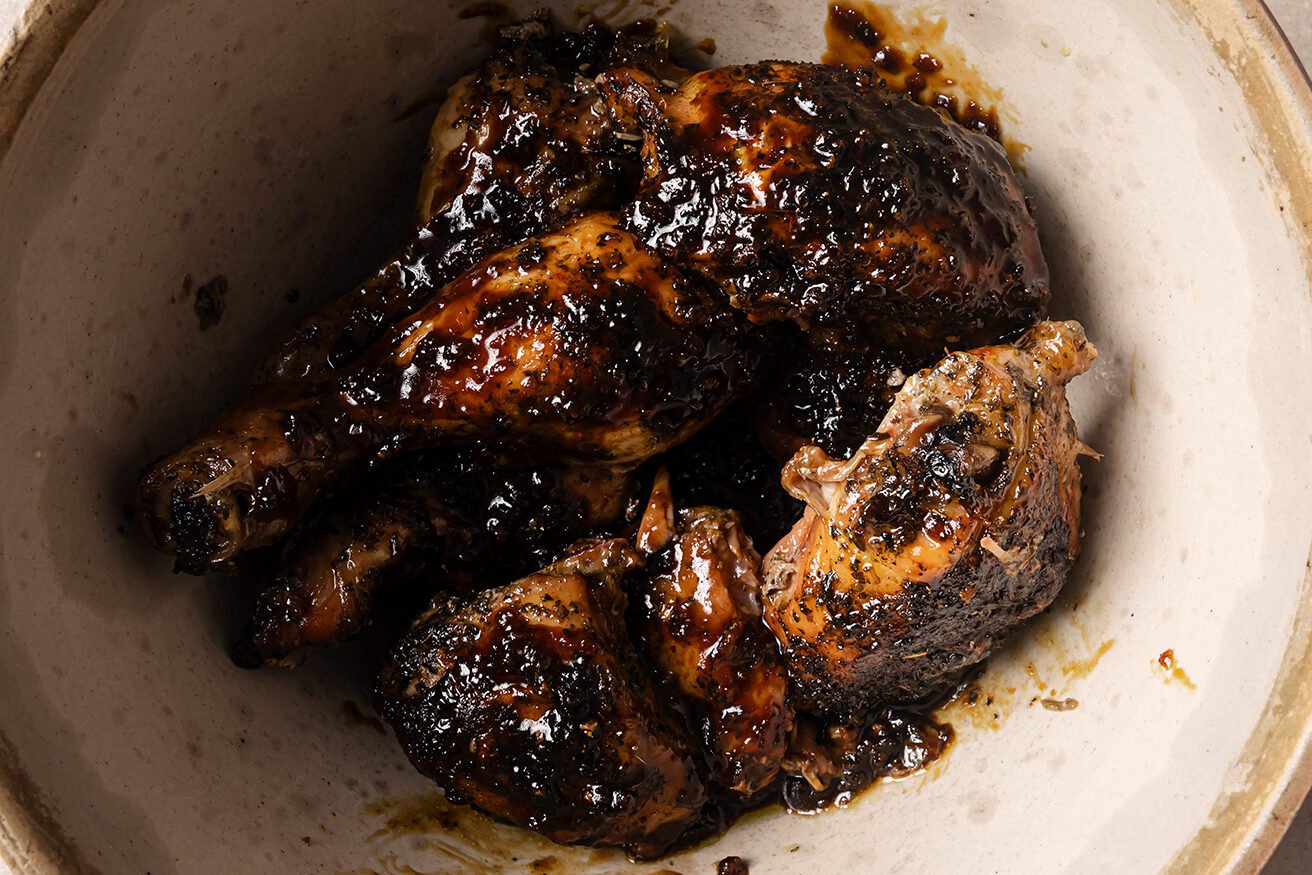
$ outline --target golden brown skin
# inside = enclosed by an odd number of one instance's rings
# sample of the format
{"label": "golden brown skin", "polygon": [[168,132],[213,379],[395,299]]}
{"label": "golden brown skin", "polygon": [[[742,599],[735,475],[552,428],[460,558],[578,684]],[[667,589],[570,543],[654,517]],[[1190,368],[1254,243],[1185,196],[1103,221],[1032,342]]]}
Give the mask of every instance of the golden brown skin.
{"label": "golden brown skin", "polygon": [[1096,354],[1077,322],[1042,322],[1013,344],[954,353],[907,381],[879,429],[849,460],[833,460],[817,447],[802,448],[784,470],[784,487],[809,505],[804,518],[766,557],[766,621],[778,637],[801,705],[821,711],[850,711],[873,705],[914,701],[950,683],[957,672],[982,660],[1011,630],[1052,603],[1079,549],[1080,474],[1076,457],[1088,451],[1079,438],[1065,398],[1064,384],[1089,368]]}
{"label": "golden brown skin", "polygon": [[213,429],[144,472],[138,499],[147,530],[160,548],[176,555],[182,570],[198,570],[226,561],[240,551],[273,543],[343,474],[406,450],[485,440],[555,460],[594,460],[615,466],[640,462],[687,438],[748,389],[759,355],[754,333],[736,314],[726,311],[698,278],[685,276],[641,246],[610,214],[593,214],[491,256],[461,276],[411,318],[402,321],[356,365],[319,380],[272,386],[221,418]]}
{"label": "golden brown skin", "polygon": [[578,538],[616,525],[624,515],[632,485],[629,471],[593,465],[516,468],[497,463],[483,451],[460,451],[403,458],[365,483],[334,497],[327,509],[313,516],[283,552],[274,581],[258,596],[248,631],[233,651],[234,661],[245,667],[297,665],[302,647],[335,645],[352,638],[371,623],[375,596],[386,587],[405,584],[410,589],[438,583],[448,587],[515,579],[542,565]]}
{"label": "golden brown skin", "polygon": [[461,272],[491,253],[549,229],[573,213],[617,208],[631,197],[639,178],[637,134],[617,124],[600,99],[594,79],[598,70],[616,63],[630,64],[668,78],[676,73],[668,62],[668,35],[664,26],[634,25],[616,32],[596,24],[578,33],[556,33],[543,15],[502,28],[500,45],[483,64],[453,85],[434,123],[418,199],[415,235],[372,278],[308,318],[268,361],[259,376],[265,381],[280,381],[322,374],[349,365],[396,321],[410,315]]}
{"label": "golden brown skin", "polygon": [[630,591],[632,625],[658,672],[680,695],[695,717],[711,766],[710,783],[740,797],[750,798],[767,789],[777,777],[788,742],[793,712],[787,701],[787,674],[773,639],[761,621],[759,556],[744,533],[737,512],[704,507],[675,511],[664,470],[658,476],[636,540],[639,550],[649,554],[646,572]]}
{"label": "golden brown skin", "polygon": [[635,203],[624,211],[628,226],[655,250],[700,269],[729,292],[733,304],[760,321],[791,319],[812,332],[844,330],[855,324],[888,348],[941,352],[944,346],[978,345],[1013,335],[1042,316],[1048,299],[1048,275],[1033,218],[1002,147],[931,109],[885,89],[871,72],[813,64],[766,62],[709,69],[673,89],[640,70],[611,70],[599,80],[617,116],[631,115],[644,131],[647,178]]}
{"label": "golden brown skin", "polygon": [[621,846],[637,857],[655,857],[668,849],[699,819],[707,798],[693,742],[665,696],[659,694],[628,637],[624,621],[626,600],[621,582],[642,560],[623,540],[588,545],[564,560],[512,584],[468,599],[440,598],[395,648],[380,678],[377,696],[380,712],[392,726],[415,767],[442,786],[449,800],[471,804],[500,819],[531,828],[557,842]]}

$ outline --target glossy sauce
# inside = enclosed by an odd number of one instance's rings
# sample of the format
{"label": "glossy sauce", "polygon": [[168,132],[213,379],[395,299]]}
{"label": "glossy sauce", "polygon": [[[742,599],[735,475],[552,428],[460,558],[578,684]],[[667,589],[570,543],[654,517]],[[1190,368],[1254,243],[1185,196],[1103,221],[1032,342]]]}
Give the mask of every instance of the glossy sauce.
{"label": "glossy sauce", "polygon": [[873,67],[891,90],[910,95],[919,102],[942,109],[967,128],[984,133],[1005,145],[1014,164],[1028,148],[1023,144],[1004,141],[998,114],[1004,98],[1001,90],[988,85],[960,50],[944,41],[948,22],[942,18],[932,19],[918,11],[909,24],[902,22],[882,5],[858,0],[846,0],[830,4],[825,30],[827,48],[821,59],[826,63],[860,68]]}
{"label": "glossy sauce", "polygon": [[[919,773],[943,754],[954,737],[952,727],[935,719],[933,705],[923,709],[909,708],[876,709],[852,720],[825,720],[809,715],[800,715],[794,743],[794,755],[806,764],[807,774],[796,768],[780,783],[781,801],[785,808],[796,813],[813,814],[829,808],[846,806],[858,795],[882,779],[899,779]],[[812,772],[818,765],[824,772]]]}

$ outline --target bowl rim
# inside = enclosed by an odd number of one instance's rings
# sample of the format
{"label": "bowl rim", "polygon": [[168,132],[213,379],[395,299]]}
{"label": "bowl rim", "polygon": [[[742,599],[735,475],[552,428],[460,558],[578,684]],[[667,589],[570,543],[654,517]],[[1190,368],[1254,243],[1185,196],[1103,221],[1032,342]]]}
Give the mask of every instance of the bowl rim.
{"label": "bowl rim", "polygon": [[[1312,787],[1312,596],[1312,544],[1288,645],[1265,709],[1239,759],[1253,767],[1244,788],[1218,794],[1207,821],[1166,867],[1167,872],[1225,871],[1257,874],[1269,858]],[[1241,86],[1264,142],[1268,171],[1282,180],[1296,221],[1290,224],[1291,233],[1299,237],[1312,287],[1312,80],[1264,0],[1165,0],[1179,16],[1202,27],[1222,63]],[[31,0],[20,10],[14,30],[0,44],[0,169],[24,121],[63,54],[103,0]],[[0,726],[0,858],[15,875],[94,871],[44,801],[40,789],[22,769],[17,753]]]}

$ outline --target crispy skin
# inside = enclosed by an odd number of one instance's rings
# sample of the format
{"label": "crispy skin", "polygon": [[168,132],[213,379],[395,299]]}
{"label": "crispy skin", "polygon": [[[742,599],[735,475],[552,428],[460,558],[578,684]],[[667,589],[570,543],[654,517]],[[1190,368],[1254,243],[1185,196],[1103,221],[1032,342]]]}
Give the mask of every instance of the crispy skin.
{"label": "crispy skin", "polygon": [[783,471],[784,487],[809,504],[804,518],[766,557],[766,617],[788,661],[800,703],[821,711],[855,710],[878,703],[910,702],[950,682],[957,672],[982,660],[1014,627],[1052,603],[1078,553],[1080,481],[1077,457],[1088,449],[1080,442],[1065,399],[1064,385],[1089,367],[1096,353],[1077,323],[1043,322],[1015,343],[953,354],[907,381],[877,432],[849,460],[832,460],[818,447],[803,447]]}
{"label": "crispy skin", "polygon": [[667,78],[676,74],[668,61],[668,35],[664,27],[650,26],[614,31],[595,24],[578,33],[556,33],[541,15],[503,28],[501,44],[483,64],[452,86],[434,124],[418,199],[415,234],[382,268],[360,286],[308,318],[266,363],[259,376],[267,382],[301,378],[348,366],[395,322],[414,312],[449,282],[484,256],[549,229],[573,213],[616,208],[629,199],[639,179],[637,134],[617,124],[601,102],[593,79],[597,70],[616,63],[631,64]]}
{"label": "crispy skin", "polygon": [[744,533],[736,512],[704,507],[675,511],[664,471],[658,477],[639,532],[638,548],[651,553],[646,571],[630,589],[632,625],[663,680],[676,690],[694,715],[710,764],[710,783],[734,795],[749,798],[767,789],[778,775],[792,722],[792,711],[787,702],[787,674],[771,635],[761,622],[759,556]]}
{"label": "crispy skin", "polygon": [[733,303],[761,321],[792,319],[812,331],[846,330],[854,323],[887,348],[927,351],[986,343],[1017,333],[1043,315],[1048,298],[1048,275],[1032,215],[1001,146],[930,109],[886,90],[870,72],[812,64],[768,62],[703,71],[674,89],[637,70],[610,71],[600,79],[617,116],[631,115],[644,131],[647,178],[635,203],[624,211],[627,224],[653,249],[696,266],[729,291]]}
{"label": "crispy skin", "polygon": [[596,23],[577,33],[555,33],[544,15],[502,29],[503,45],[475,71],[454,83],[439,111],[430,134],[429,152],[417,202],[417,222],[422,225],[435,215],[447,214],[452,224],[473,226],[498,221],[523,221],[525,215],[544,221],[552,216],[618,206],[633,194],[638,176],[638,135],[607,111],[594,80],[598,72],[614,65],[633,65],[661,77],[683,79],[685,75],[668,61],[668,29],[664,24],[646,23],[614,31]]}
{"label": "crispy skin", "polygon": [[467,600],[439,599],[395,648],[378,684],[378,705],[416,767],[443,787],[447,796],[564,843],[623,846],[636,857],[651,857],[666,851],[699,818],[706,799],[693,742],[665,697],[659,695],[626,634],[622,580],[642,559],[624,541],[607,541],[584,549],[534,575]]}
{"label": "crispy skin", "polygon": [[249,629],[234,650],[234,660],[245,667],[296,664],[297,651],[306,646],[329,646],[348,640],[370,624],[376,593],[390,585],[459,587],[477,581],[509,581],[538,568],[578,538],[615,525],[623,517],[632,481],[627,470],[595,466],[518,468],[498,463],[483,451],[460,451],[403,458],[367,482],[334,497],[327,508],[312,517],[284,551],[274,581],[258,596]]}
{"label": "crispy skin", "polygon": [[415,315],[394,327],[360,364],[321,380],[271,387],[224,416],[210,431],[144,472],[138,500],[147,530],[160,548],[177,555],[180,570],[200,570],[281,537],[340,476],[403,450],[486,440],[558,460],[593,460],[615,465],[640,462],[687,438],[749,389],[759,352],[754,334],[736,314],[726,311],[697,279],[684,276],[640,246],[609,214],[594,214],[491,256],[461,276]]}

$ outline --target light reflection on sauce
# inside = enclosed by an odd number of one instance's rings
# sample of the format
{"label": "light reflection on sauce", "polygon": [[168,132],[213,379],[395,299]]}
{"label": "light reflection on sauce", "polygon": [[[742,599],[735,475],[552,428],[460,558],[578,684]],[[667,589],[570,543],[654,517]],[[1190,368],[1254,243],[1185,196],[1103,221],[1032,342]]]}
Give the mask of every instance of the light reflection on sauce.
{"label": "light reflection on sauce", "polygon": [[831,3],[825,27],[827,49],[821,57],[824,63],[855,67],[873,67],[891,90],[907,94],[922,103],[943,109],[964,126],[984,133],[1004,144],[1012,163],[1018,167],[1028,146],[1003,136],[998,112],[1005,112],[1003,91],[988,84],[960,49],[946,42],[947,20],[915,9],[902,20],[884,6],[865,0],[847,0]]}

